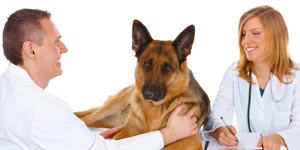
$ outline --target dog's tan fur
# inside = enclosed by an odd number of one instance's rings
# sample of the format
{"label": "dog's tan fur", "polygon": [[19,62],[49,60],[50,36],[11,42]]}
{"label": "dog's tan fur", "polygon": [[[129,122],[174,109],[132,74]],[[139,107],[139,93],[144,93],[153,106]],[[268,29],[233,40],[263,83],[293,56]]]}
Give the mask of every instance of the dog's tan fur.
{"label": "dog's tan fur", "polygon": [[[196,113],[199,129],[206,120],[210,111],[210,103],[207,95],[197,82],[187,65],[186,57],[190,54],[194,38],[194,34],[195,30],[193,25],[191,25],[181,32],[174,41],[167,41],[153,40],[147,28],[138,20],[134,20],[133,25],[133,42],[132,49],[136,52],[137,62],[135,73],[135,84],[128,86],[109,98],[103,106],[80,112],[74,113],[90,127],[102,127],[109,128],[124,124],[124,128],[114,136],[114,139],[119,139],[136,135],[163,128],[166,124],[170,114],[179,104],[184,103],[189,106],[181,113],[183,114],[193,107],[196,107]],[[164,150],[202,150],[201,136],[195,135],[175,142],[165,146]]]}

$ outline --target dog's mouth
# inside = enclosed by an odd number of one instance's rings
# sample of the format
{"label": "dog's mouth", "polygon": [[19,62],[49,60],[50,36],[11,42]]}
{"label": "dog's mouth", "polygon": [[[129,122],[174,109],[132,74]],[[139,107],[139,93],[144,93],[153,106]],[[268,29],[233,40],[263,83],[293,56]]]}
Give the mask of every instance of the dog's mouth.
{"label": "dog's mouth", "polygon": [[166,91],[166,87],[164,86],[146,86],[144,85],[142,89],[142,94],[144,99],[146,100],[150,100],[155,101],[157,102],[161,100],[165,97]]}

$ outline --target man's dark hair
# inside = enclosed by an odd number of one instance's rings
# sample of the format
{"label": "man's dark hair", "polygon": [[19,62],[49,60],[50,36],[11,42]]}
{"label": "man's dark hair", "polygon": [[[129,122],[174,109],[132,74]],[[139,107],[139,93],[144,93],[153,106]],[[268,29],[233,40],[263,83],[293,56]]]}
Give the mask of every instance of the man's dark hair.
{"label": "man's dark hair", "polygon": [[41,10],[35,9],[22,9],[15,12],[9,16],[6,23],[5,24],[3,32],[3,46],[4,54],[8,60],[12,63],[16,65],[21,64],[23,64],[23,60],[21,51],[22,49],[23,43],[26,41],[30,41],[34,42],[40,46],[43,44],[43,37],[45,33],[45,32],[40,22],[40,20],[46,18],[50,19],[51,15],[49,12]]}

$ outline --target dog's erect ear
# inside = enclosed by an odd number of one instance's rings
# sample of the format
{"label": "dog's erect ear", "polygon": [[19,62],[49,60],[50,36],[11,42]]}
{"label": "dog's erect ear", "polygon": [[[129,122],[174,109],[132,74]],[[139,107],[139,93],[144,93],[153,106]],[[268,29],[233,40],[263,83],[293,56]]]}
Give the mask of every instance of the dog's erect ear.
{"label": "dog's erect ear", "polygon": [[136,56],[138,56],[147,44],[151,42],[153,40],[149,32],[145,26],[139,21],[138,20],[134,20],[133,22],[132,33],[132,49],[136,52]]}
{"label": "dog's erect ear", "polygon": [[178,56],[180,62],[182,62],[186,60],[186,58],[191,52],[192,47],[194,39],[195,32],[195,28],[194,25],[191,25],[189,26],[181,32],[173,42],[173,45],[175,49]]}

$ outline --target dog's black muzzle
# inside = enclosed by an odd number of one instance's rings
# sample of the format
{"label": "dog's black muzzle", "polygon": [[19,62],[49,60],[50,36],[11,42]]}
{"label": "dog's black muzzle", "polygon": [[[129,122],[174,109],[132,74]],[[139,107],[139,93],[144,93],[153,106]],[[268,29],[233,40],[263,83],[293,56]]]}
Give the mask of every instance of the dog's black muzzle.
{"label": "dog's black muzzle", "polygon": [[164,85],[158,86],[150,86],[144,85],[142,89],[142,93],[145,100],[159,101],[163,99],[165,97],[166,91],[166,87]]}

